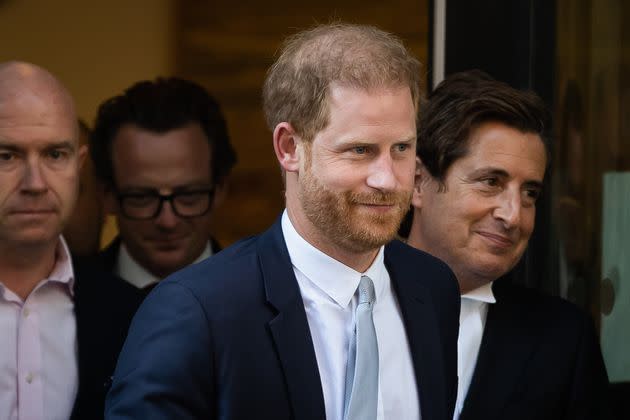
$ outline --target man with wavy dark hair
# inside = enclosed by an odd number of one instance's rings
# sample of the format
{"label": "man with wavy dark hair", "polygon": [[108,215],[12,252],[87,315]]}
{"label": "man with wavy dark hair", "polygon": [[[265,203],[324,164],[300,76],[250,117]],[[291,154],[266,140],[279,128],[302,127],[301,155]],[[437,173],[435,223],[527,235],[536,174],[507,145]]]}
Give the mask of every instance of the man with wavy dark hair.
{"label": "man with wavy dark hair", "polygon": [[549,127],[548,113],[543,103],[534,93],[517,90],[476,70],[452,75],[442,82],[429,97],[420,117],[417,153],[420,165],[412,201],[413,219],[408,243],[445,261],[456,274],[462,295],[458,347],[459,387],[454,419],[606,419],[605,397],[607,378],[592,321],[587,315],[568,302],[511,284],[506,277],[523,255],[534,227],[536,203],[542,187],[548,159],[545,134]]}
{"label": "man with wavy dark hair", "polygon": [[91,139],[91,153],[97,173],[105,184],[105,209],[116,217],[119,236],[100,256],[105,267],[136,287],[147,291],[163,278],[188,265],[206,258],[219,250],[218,244],[209,238],[214,209],[221,203],[225,193],[227,178],[236,161],[236,156],[229,139],[225,121],[218,104],[203,87],[190,81],[176,78],[160,79],[152,81],[141,81],[128,88],[121,94],[105,101],[99,108]]}

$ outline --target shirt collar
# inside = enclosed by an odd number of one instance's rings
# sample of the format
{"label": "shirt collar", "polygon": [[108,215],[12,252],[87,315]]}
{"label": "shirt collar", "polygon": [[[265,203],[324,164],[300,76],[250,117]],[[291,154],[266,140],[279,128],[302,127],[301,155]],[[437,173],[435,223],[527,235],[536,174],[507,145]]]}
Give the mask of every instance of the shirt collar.
{"label": "shirt collar", "polygon": [[[69,249],[63,237],[59,235],[59,240],[56,246],[55,253],[55,260],[53,268],[49,275],[38,284],[34,289],[37,289],[47,282],[51,282],[60,283],[66,289],[70,296],[74,297],[74,286],[75,280],[71,257]],[[0,296],[4,295],[8,290],[0,282]],[[16,299],[19,299],[16,294]]]}
{"label": "shirt collar", "polygon": [[478,288],[472,290],[462,295],[462,299],[466,299],[474,301],[489,303],[497,303],[492,289],[493,281]]}
{"label": "shirt collar", "polygon": [[339,305],[344,309],[348,306],[358,287],[362,275],[368,276],[374,282],[376,303],[385,288],[386,276],[386,269],[384,263],[384,247],[381,247],[375,259],[369,268],[363,274],[336,260],[318,249],[305,240],[295,229],[285,209],[282,217],[281,224],[284,237],[293,267],[298,270]]}
{"label": "shirt collar", "polygon": [[[116,274],[139,289],[142,289],[148,286],[159,282],[161,279],[151,273],[135,261],[128,251],[124,243],[121,243],[119,250],[117,262],[115,269]],[[209,241],[202,252],[192,264],[197,263],[209,257],[213,254],[210,242]]]}
{"label": "shirt collar", "polygon": [[75,279],[73,270],[71,254],[64,238],[60,235],[55,254],[55,265],[47,279],[48,281],[61,283],[66,285],[71,296],[74,296],[74,285]]}

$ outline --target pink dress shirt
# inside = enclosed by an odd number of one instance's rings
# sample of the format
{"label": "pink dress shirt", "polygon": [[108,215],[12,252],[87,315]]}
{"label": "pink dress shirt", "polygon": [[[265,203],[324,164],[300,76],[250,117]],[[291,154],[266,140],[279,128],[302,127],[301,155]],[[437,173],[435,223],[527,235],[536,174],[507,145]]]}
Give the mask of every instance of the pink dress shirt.
{"label": "pink dress shirt", "polygon": [[73,297],[73,286],[74,278],[70,255],[64,240],[61,237],[56,252],[56,263],[49,277],[42,280],[24,301],[4,286],[0,275],[0,420],[66,420],[70,417],[77,391],[78,380],[76,326]]}

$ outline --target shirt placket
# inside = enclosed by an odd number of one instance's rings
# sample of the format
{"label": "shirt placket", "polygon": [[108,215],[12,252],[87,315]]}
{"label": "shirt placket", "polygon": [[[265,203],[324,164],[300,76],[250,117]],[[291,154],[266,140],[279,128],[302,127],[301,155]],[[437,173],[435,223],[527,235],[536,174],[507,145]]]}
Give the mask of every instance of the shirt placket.
{"label": "shirt placket", "polygon": [[17,356],[18,386],[18,420],[39,420],[44,418],[43,411],[43,389],[41,343],[39,314],[33,299],[28,299],[21,309],[18,324]]}

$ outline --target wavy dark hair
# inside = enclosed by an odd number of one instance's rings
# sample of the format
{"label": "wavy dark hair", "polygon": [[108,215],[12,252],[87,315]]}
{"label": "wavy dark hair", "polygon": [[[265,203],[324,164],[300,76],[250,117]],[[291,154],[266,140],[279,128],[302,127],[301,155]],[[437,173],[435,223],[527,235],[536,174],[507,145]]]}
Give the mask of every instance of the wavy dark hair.
{"label": "wavy dark hair", "polygon": [[421,112],[418,127],[417,155],[432,176],[441,182],[444,181],[447,171],[454,162],[468,153],[469,137],[472,130],[482,123],[492,121],[501,123],[525,133],[535,133],[542,139],[549,157],[549,148],[547,136],[550,124],[550,114],[542,99],[532,91],[522,91],[494,79],[480,70],[472,70],[453,74],[440,83],[429,96]]}
{"label": "wavy dark hair", "polygon": [[[533,133],[538,135],[544,143],[547,154],[547,166],[550,160],[549,134],[551,118],[549,111],[540,97],[531,91],[518,90],[503,82],[497,81],[481,70],[471,70],[452,74],[440,83],[422,104],[419,117],[416,153],[431,176],[437,180],[443,189],[448,170],[455,161],[465,156],[468,152],[470,134],[480,124],[491,121],[501,123],[525,133]],[[405,218],[399,231],[400,236],[407,237],[411,226],[412,210]]]}
{"label": "wavy dark hair", "polygon": [[153,81],[141,81],[128,88],[120,95],[112,97],[100,105],[90,139],[92,156],[98,176],[107,184],[114,185],[114,177],[112,161],[112,143],[120,128],[126,124],[133,124],[143,129],[157,133],[164,133],[191,123],[199,123],[205,134],[211,149],[212,182],[216,184],[222,183],[236,163],[236,154],[230,142],[226,123],[218,102],[201,86],[191,81],[173,77],[169,78],[158,78]]}

